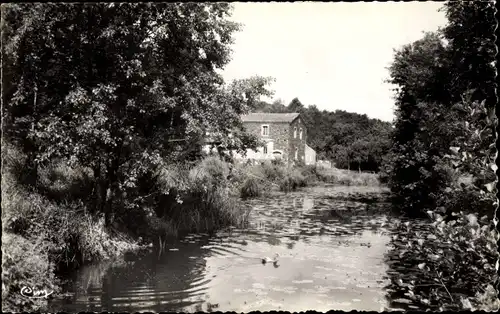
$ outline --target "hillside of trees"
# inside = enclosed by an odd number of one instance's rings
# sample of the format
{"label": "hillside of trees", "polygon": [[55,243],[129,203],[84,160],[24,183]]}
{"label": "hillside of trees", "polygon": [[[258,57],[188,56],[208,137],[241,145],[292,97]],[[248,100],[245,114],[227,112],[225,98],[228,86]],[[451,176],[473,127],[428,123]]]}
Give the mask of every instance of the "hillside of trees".
{"label": "hillside of trees", "polygon": [[391,124],[377,119],[372,119],[364,115],[338,110],[332,112],[325,110],[320,111],[315,105],[305,106],[295,97],[287,106],[278,100],[272,103],[262,101],[256,104],[256,112],[282,113],[291,112],[300,112],[308,128],[307,142],[309,146],[316,150],[318,159],[331,160],[337,168],[367,171],[378,171],[381,167],[384,155],[388,152],[390,143]]}

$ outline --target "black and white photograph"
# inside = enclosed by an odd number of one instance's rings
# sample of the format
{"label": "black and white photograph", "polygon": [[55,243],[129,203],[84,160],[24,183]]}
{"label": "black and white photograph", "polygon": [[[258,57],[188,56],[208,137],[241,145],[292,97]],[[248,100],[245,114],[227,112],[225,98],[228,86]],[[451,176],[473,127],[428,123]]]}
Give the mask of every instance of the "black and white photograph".
{"label": "black and white photograph", "polygon": [[339,2],[13,2],[1,4],[1,120],[2,312],[174,312],[363,311],[499,311],[497,188],[497,48],[495,35],[498,15],[494,0]]}

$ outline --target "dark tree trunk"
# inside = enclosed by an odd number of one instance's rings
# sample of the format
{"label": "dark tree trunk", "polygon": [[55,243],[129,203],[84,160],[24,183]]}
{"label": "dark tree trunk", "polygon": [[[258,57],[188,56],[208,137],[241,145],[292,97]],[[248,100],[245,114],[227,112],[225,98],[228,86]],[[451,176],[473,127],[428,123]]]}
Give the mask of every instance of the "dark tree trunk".
{"label": "dark tree trunk", "polygon": [[[36,187],[38,179],[38,166],[35,161],[38,149],[36,144],[33,139],[29,139],[27,142],[26,152],[27,150],[27,157],[25,166],[28,171],[26,175],[23,179],[24,183],[31,186]],[[37,120],[37,96],[38,96],[36,83],[34,86],[33,112],[32,120],[30,130],[31,133],[34,134],[36,126]]]}
{"label": "dark tree trunk", "polygon": [[101,175],[101,166],[100,161],[91,169],[93,169],[93,173],[94,179],[93,183],[92,196],[92,211],[94,212],[98,210],[102,201],[101,184],[102,180]]}
{"label": "dark tree trunk", "polygon": [[110,226],[112,222],[113,210],[113,203],[114,199],[118,193],[118,170],[120,163],[121,144],[119,144],[115,151],[115,156],[111,162],[108,166],[107,173],[108,173],[106,187],[106,194],[104,210],[105,218],[105,225],[106,227]]}

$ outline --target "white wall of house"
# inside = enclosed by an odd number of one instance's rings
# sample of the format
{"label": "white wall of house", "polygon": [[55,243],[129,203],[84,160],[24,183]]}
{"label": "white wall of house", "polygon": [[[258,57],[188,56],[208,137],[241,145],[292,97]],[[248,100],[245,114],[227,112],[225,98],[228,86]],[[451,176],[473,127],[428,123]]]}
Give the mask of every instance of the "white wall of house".
{"label": "white wall of house", "polygon": [[256,150],[247,149],[247,152],[245,157],[239,154],[235,154],[235,158],[240,159],[258,159],[256,160],[265,159],[273,159],[274,157],[273,153],[274,149],[274,141],[270,140],[262,147],[260,147],[255,151]]}
{"label": "white wall of house", "polygon": [[312,165],[316,164],[316,151],[306,144],[305,145],[305,164],[308,165]]}

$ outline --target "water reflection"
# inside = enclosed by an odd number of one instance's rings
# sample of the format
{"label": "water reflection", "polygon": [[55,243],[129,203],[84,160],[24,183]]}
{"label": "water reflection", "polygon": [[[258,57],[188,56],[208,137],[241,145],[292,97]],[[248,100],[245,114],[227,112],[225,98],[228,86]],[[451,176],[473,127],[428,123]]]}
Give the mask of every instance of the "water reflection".
{"label": "water reflection", "polygon": [[[75,274],[74,284],[66,290],[72,297],[53,302],[54,310],[71,312],[84,311],[210,311],[215,310],[245,312],[255,310],[277,310],[300,311],[312,309],[317,311],[338,310],[380,310],[387,306],[384,287],[388,284],[384,277],[388,269],[384,261],[390,240],[390,226],[387,211],[366,211],[366,203],[335,199],[335,195],[344,197],[354,190],[330,187],[318,187],[294,193],[274,195],[270,198],[250,200],[248,205],[253,207],[248,228],[244,229],[232,228],[212,236],[204,235],[190,235],[168,247],[166,252],[159,257],[155,251],[130,256],[125,263],[102,263],[85,267]],[[273,267],[273,263],[262,264],[261,259],[267,256],[272,258],[277,252],[279,256],[279,267]]]}

